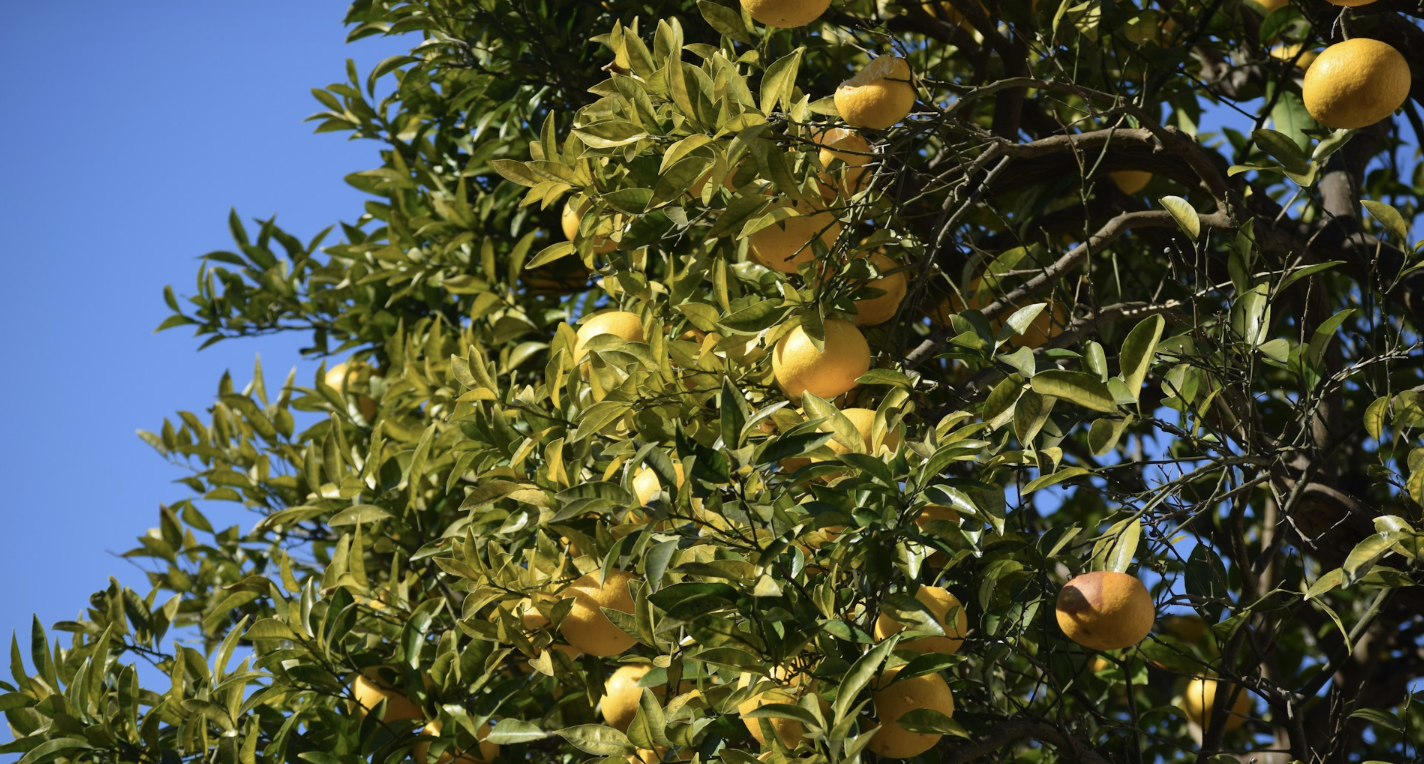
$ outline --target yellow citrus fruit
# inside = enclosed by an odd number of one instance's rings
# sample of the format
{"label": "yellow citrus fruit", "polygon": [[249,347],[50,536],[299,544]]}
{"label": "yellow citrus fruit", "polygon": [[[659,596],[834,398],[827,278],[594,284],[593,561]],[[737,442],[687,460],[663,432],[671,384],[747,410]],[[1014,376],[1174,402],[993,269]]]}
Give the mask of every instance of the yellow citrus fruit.
{"label": "yellow citrus fruit", "polygon": [[600,584],[596,573],[586,574],[573,582],[563,594],[574,598],[573,606],[560,625],[561,632],[570,645],[590,655],[605,657],[620,654],[634,645],[637,641],[612,623],[600,609],[606,608],[632,614],[635,605],[627,584],[634,578],[628,572],[618,569],[608,571],[608,578]]}
{"label": "yellow citrus fruit", "polygon": [[[477,750],[464,750],[457,758],[450,752],[454,745],[447,747],[447,751],[437,760],[437,764],[447,764],[453,760],[454,764],[489,764],[499,755],[499,746],[485,741],[490,731],[490,724],[484,723],[477,731],[476,738],[479,742]],[[430,742],[422,741],[412,746],[412,755],[419,764],[427,764]],[[428,723],[422,731],[426,735],[439,737],[442,729],[441,721],[437,719]]]}
{"label": "yellow citrus fruit", "polygon": [[795,273],[800,265],[811,261],[816,257],[812,242],[818,236],[827,248],[833,247],[842,227],[832,212],[825,210],[812,210],[808,206],[794,203],[779,202],[775,206],[792,208],[801,214],[787,218],[757,231],[750,236],[748,243],[749,252],[753,260],[766,267],[784,273]]}
{"label": "yellow citrus fruit", "polygon": [[[363,670],[353,683],[353,692],[358,706],[357,713],[363,718],[383,701],[386,701],[386,709],[381,721],[386,723],[406,719],[424,719],[423,710],[380,676],[381,667],[370,667]],[[394,676],[394,670],[387,669]]]}
{"label": "yellow citrus fruit", "polygon": [[[656,472],[644,465],[634,476],[633,486],[639,506],[646,506],[661,489],[661,484]],[[683,465],[679,462],[674,462],[674,468],[677,479],[677,487],[679,490],[684,481]]]}
{"label": "yellow citrus fruit", "polygon": [[[1035,318],[1024,333],[1013,337],[1008,342],[1013,345],[1036,349],[1046,344],[1053,338],[1062,333],[1071,320],[1065,304],[1050,299],[1047,305]],[[967,309],[980,309],[982,305],[980,297],[980,279],[977,278],[970,282],[966,291],[968,298],[967,308],[961,301],[959,294],[952,295],[942,303],[936,313],[935,320],[942,325],[949,325],[949,314],[962,312]],[[991,320],[990,324],[996,333],[1003,322]],[[996,297],[990,293],[987,301],[992,302]]]}
{"label": "yellow citrus fruit", "polygon": [[1269,55],[1277,60],[1289,62],[1293,61],[1296,67],[1306,71],[1318,56],[1317,52],[1308,50],[1302,53],[1303,43],[1282,43],[1272,47],[1269,51]]}
{"label": "yellow citrus fruit", "polygon": [[851,126],[875,129],[886,129],[903,120],[913,108],[916,96],[908,64],[901,58],[894,56],[882,56],[873,60],[854,76],[841,84],[834,93],[834,101],[841,117]]}
{"label": "yellow citrus fruit", "polygon": [[793,28],[806,25],[820,17],[829,6],[831,0],[741,0],[741,5],[754,20],[768,26],[783,28]]}
{"label": "yellow citrus fruit", "polygon": [[593,316],[581,323],[577,331],[577,340],[573,351],[575,364],[582,363],[588,354],[587,345],[594,337],[606,334],[613,334],[628,342],[643,342],[645,338],[641,319],[636,314],[623,311],[611,311]]}
{"label": "yellow citrus fruit", "polygon": [[1209,624],[1201,616],[1193,614],[1191,615],[1175,615],[1163,619],[1161,630],[1168,635],[1191,644],[1198,644],[1205,638],[1210,628]]}
{"label": "yellow citrus fruit", "polygon": [[1333,128],[1360,128],[1372,125],[1390,116],[1410,96],[1411,76],[1407,61],[1400,53],[1388,44],[1373,39],[1355,38],[1328,47],[1320,53],[1304,76],[1302,93],[1305,106],[1312,117],[1323,125]]}
{"label": "yellow citrus fruit", "polygon": [[1241,727],[1245,722],[1252,705],[1250,695],[1244,688],[1227,684],[1215,679],[1195,678],[1189,683],[1184,694],[1182,708],[1188,719],[1204,729],[1208,727],[1216,700],[1226,701],[1232,692],[1236,694],[1225,720],[1225,729],[1229,731]]}
{"label": "yellow citrus fruit", "polygon": [[[769,718],[767,719],[743,719],[744,724],[758,743],[765,747],[767,742],[761,728],[762,721],[767,722],[787,748],[795,748],[804,738],[804,728],[800,722],[789,718]],[[739,714],[747,714],[764,705],[771,704],[796,704],[798,698],[789,688],[776,686],[740,703],[738,709]]]}
{"label": "yellow citrus fruit", "polygon": [[[692,184],[687,191],[687,195],[695,199],[701,198],[704,189],[707,183],[712,177],[715,168],[709,169]],[[737,188],[734,184],[734,179],[736,172],[741,166],[743,162],[739,162],[737,166],[725,176],[721,180],[721,185],[730,192],[736,193]]]}
{"label": "yellow citrus fruit", "polygon": [[[853,424],[864,440],[865,449],[868,453],[873,447],[873,429],[876,412],[872,409],[862,408],[849,408],[840,412]],[[882,443],[889,450],[894,451],[899,445],[901,438],[900,433],[896,430],[888,430],[885,434]],[[828,447],[837,454],[850,453],[851,449],[834,439],[827,443]],[[828,432],[832,426],[830,422],[822,423],[821,429]]]}
{"label": "yellow citrus fruit", "polygon": [[[946,636],[929,636],[900,642],[898,648],[921,653],[937,653],[954,654],[959,650],[968,629],[968,620],[963,607],[955,595],[939,587],[921,585],[914,598],[934,613]],[[874,636],[878,641],[905,630],[906,626],[882,612],[878,616],[874,626]],[[947,620],[951,611],[956,612],[955,623],[951,624]]]}
{"label": "yellow citrus fruit", "polygon": [[915,519],[915,523],[923,530],[932,522],[943,521],[955,524],[959,523],[959,515],[955,510],[939,505],[927,505],[921,509],[919,514]]}
{"label": "yellow citrus fruit", "polygon": [[[820,148],[818,154],[819,161],[826,170],[819,175],[823,197],[829,200],[835,198],[838,189],[841,196],[848,198],[861,189],[869,165],[874,159],[871,145],[859,134],[844,128],[832,128],[819,132],[814,141]],[[837,183],[834,164],[837,160],[845,165],[840,171],[842,181]]]}
{"label": "yellow citrus fruit", "polygon": [[[327,386],[332,388],[339,394],[345,397],[348,383],[359,384],[363,378],[368,381],[374,375],[369,365],[358,361],[347,363],[338,364],[328,369],[324,381]],[[374,419],[378,410],[378,406],[375,400],[366,395],[360,395],[357,399],[358,407],[362,415],[368,422]]]}
{"label": "yellow citrus fruit", "polygon": [[1255,5],[1262,14],[1266,15],[1272,12],[1288,5],[1291,0],[1249,0],[1249,4]]}
{"label": "yellow citrus fruit", "polygon": [[948,686],[938,674],[926,674],[891,683],[894,678],[904,667],[900,666],[884,670],[876,682],[872,695],[879,727],[867,747],[880,756],[890,758],[911,758],[927,751],[938,743],[943,735],[911,732],[898,725],[897,720],[909,711],[929,708],[952,718],[955,709],[952,695]]}
{"label": "yellow citrus fruit", "polygon": [[600,709],[603,717],[609,725],[626,732],[637,711],[642,695],[642,689],[638,683],[652,668],[652,664],[632,664],[619,667],[605,683],[605,694],[600,702]]}
{"label": "yellow citrus fruit", "polygon": [[[587,199],[574,208],[572,201],[566,202],[561,214],[561,227],[568,241],[576,241],[582,219],[592,206],[592,201]],[[592,251],[596,254],[604,254],[617,248],[617,243],[607,236],[597,236],[593,242]]]}
{"label": "yellow citrus fruit", "polygon": [[522,627],[528,631],[535,631],[541,629],[549,624],[549,620],[536,608],[531,600],[527,599],[518,604],[523,608],[520,614]]}
{"label": "yellow citrus fruit", "polygon": [[1096,571],[1079,576],[1069,581],[1059,592],[1056,604],[1057,621],[1067,637],[1080,645],[1097,650],[1112,650],[1136,645],[1150,632],[1155,618],[1155,610],[1150,594],[1140,580],[1128,574],[1109,571]]}
{"label": "yellow citrus fruit", "polygon": [[870,349],[860,331],[850,322],[839,319],[827,319],[824,325],[824,352],[819,352],[803,328],[799,326],[784,336],[777,342],[772,355],[773,374],[785,394],[793,400],[799,400],[804,392],[809,391],[822,398],[833,398],[855,388],[857,378],[870,369]]}
{"label": "yellow citrus fruit", "polygon": [[[841,412],[852,424],[864,440],[865,452],[873,452],[873,432],[875,410],[863,408],[848,408]],[[831,526],[820,530],[821,535],[811,537],[810,546],[818,549],[825,543],[832,541],[844,529],[840,526]],[[817,458],[798,458],[783,459],[781,463],[782,469],[789,472],[811,463],[818,463],[824,460]],[[881,444],[891,451],[897,449],[901,439],[899,430],[887,430]],[[832,439],[826,444],[829,449],[838,454],[850,453],[852,449],[843,444],[838,440]],[[821,424],[817,429],[821,432],[833,432],[833,425],[830,420]],[[835,475],[825,475],[822,479],[828,480]]]}
{"label": "yellow citrus fruit", "polygon": [[1128,170],[1111,172],[1110,176],[1114,183],[1123,193],[1131,195],[1141,192],[1147,185],[1153,177],[1152,173],[1144,171]]}
{"label": "yellow citrus fruit", "polygon": [[1102,655],[1097,655],[1090,664],[1089,668],[1092,673],[1101,673],[1114,668],[1114,664]]}
{"label": "yellow citrus fruit", "polygon": [[[865,286],[882,290],[883,295],[854,302],[857,312],[854,318],[854,323],[859,326],[867,326],[881,324],[894,317],[908,291],[908,275],[905,270],[868,281]],[[891,271],[900,266],[885,255],[878,252],[870,254],[870,261],[883,273]]]}

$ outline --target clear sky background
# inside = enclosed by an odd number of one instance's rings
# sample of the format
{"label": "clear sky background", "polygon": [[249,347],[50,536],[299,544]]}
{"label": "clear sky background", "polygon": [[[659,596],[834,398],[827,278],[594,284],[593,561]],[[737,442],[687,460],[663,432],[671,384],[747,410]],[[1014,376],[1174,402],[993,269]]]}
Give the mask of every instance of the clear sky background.
{"label": "clear sky background", "polygon": [[[333,133],[315,135],[303,118],[321,109],[309,89],[345,80],[345,59],[354,58],[363,75],[382,58],[408,49],[408,44],[376,37],[346,45],[343,0],[177,1],[48,0],[10,5],[0,33],[0,67],[10,83],[0,133],[6,156],[0,193],[0,230],[4,230],[6,295],[0,302],[0,325],[8,326],[0,393],[8,408],[0,422],[0,464],[6,489],[0,500],[0,636],[18,632],[26,656],[32,613],[46,625],[76,617],[112,574],[143,595],[150,589],[138,568],[115,555],[137,545],[134,538],[158,523],[158,505],[187,497],[189,489],[171,482],[182,474],[134,435],[138,429],[155,431],[180,408],[203,414],[225,369],[243,386],[260,351],[271,390],[279,387],[291,367],[309,384],[318,364],[300,360],[298,336],[221,343],[201,352],[188,328],[152,333],[168,313],[161,296],[164,284],[191,295],[200,255],[232,246],[225,219],[233,206],[247,220],[272,216],[303,241],[340,220],[355,222],[364,196],[344,184],[343,175],[379,166],[378,145]],[[254,522],[231,503],[205,506],[215,526]],[[0,743],[12,738],[0,723]]]}

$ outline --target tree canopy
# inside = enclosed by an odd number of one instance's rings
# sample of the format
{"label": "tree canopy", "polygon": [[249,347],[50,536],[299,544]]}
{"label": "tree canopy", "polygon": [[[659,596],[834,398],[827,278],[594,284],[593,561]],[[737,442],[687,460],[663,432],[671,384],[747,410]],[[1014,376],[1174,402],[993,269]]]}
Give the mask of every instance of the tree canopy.
{"label": "tree canopy", "polygon": [[[1424,4],[1385,0],[1348,8],[1317,0],[883,2],[357,0],[345,15],[350,39],[399,34],[412,49],[314,92],[316,129],[375,143],[380,164],[345,179],[371,198],[351,218],[313,236],[231,213],[232,249],[205,255],[193,287],[165,290],[170,328],[192,327],[202,344],[288,331],[309,337],[316,378],[221,380],[209,410],[179,413],[142,439],[185,469],[184,488],[128,555],[147,565],[147,593],[112,583],[92,596],[82,617],[14,641],[0,698],[21,764],[52,762],[571,762],[1056,762],[1419,762],[1424,471],[1424,242],[1411,242],[1424,186],[1416,135],[1424,134]],[[252,523],[215,529],[202,509],[221,500],[250,510]],[[1328,95],[1370,120],[1359,126],[1318,104]],[[153,665],[168,681],[144,685],[135,664]]]}

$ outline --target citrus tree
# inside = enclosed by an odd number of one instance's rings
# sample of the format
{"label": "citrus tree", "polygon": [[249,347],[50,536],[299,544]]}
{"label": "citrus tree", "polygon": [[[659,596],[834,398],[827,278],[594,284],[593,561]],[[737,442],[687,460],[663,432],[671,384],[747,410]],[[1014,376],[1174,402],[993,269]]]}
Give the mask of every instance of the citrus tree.
{"label": "citrus tree", "polygon": [[[1424,277],[1411,229],[1424,189],[1418,157],[1424,7],[1412,2],[1165,2],[662,0],[358,0],[347,12],[351,38],[402,34],[412,50],[318,91],[317,129],[376,142],[380,165],[346,179],[371,198],[338,227],[308,238],[232,215],[233,250],[207,254],[190,295],[167,290],[168,327],[191,326],[204,342],[297,331],[324,365],[314,378],[221,380],[210,410],[180,413],[143,439],[186,469],[185,488],[128,556],[147,561],[149,592],[112,585],[92,596],[84,618],[15,641],[1,699],[20,762],[583,762],[952,762],[1419,761],[1424,716],[1414,694],[1424,670],[1421,577]],[[215,529],[202,507],[240,502],[252,523]]]}

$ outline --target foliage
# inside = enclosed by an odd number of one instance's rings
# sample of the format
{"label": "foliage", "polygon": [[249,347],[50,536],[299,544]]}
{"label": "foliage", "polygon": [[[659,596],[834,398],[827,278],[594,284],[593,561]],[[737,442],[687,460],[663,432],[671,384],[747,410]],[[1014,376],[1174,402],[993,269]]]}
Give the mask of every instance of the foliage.
{"label": "foliage", "polygon": [[[1408,241],[1424,182],[1400,121],[1420,127],[1416,102],[1374,128],[1333,132],[1313,123],[1300,102],[1300,71],[1270,51],[1367,35],[1390,42],[1424,72],[1424,11],[1395,0],[1345,10],[1314,0],[1271,10],[1234,0],[1141,7],[1133,2],[839,3],[803,30],[768,30],[725,2],[358,0],[347,11],[351,38],[405,34],[413,50],[317,91],[316,129],[378,142],[381,166],[347,177],[371,198],[357,219],[305,242],[270,221],[230,220],[235,249],[205,256],[195,290],[162,326],[192,326],[204,343],[292,330],[312,336],[311,355],[358,362],[340,388],[290,375],[273,396],[259,367],[244,387],[225,376],[207,413],[183,413],[144,440],[188,469],[186,489],[128,555],[151,564],[146,596],[112,582],[54,645],[37,622],[26,656],[16,641],[0,699],[22,761],[392,762],[408,756],[422,723],[351,712],[358,671],[387,665],[398,688],[463,744],[488,720],[504,760],[620,762],[637,751],[746,764],[761,750],[737,709],[756,691],[749,674],[812,690],[744,717],[799,720],[808,738],[794,753],[772,742],[772,761],[867,759],[874,675],[907,657],[906,677],[939,672],[952,688],[956,715],[919,710],[901,726],[947,735],[922,760],[1185,761],[1256,751],[1261,761],[1418,760],[1422,713],[1409,688],[1424,674],[1419,561],[1424,493],[1421,246]],[[883,248],[910,282],[896,317],[868,328],[873,368],[842,399],[787,401],[770,373],[775,342],[798,326],[819,343],[827,320],[851,317],[884,272],[862,255]],[[861,188],[838,194],[845,168],[822,165],[815,138],[837,121],[832,92],[872,56],[906,57],[920,98],[910,119],[869,137],[875,156]],[[1133,571],[1150,587],[1160,619],[1142,644],[1101,656],[1066,640],[1051,612],[1062,582],[1087,570]],[[569,581],[615,568],[635,572],[633,612],[606,611],[638,644],[620,659],[557,652]],[[787,200],[829,206],[844,229],[795,275],[750,263],[746,240],[797,211]],[[915,654],[871,635],[880,612],[909,625],[904,638],[944,632],[913,595],[922,583],[946,587],[964,603],[970,630],[959,654]],[[1209,675],[1251,695],[1245,725],[1187,725],[1180,698],[1190,679]],[[654,663],[627,731],[606,727],[594,707],[613,668],[633,659]],[[645,340],[594,339],[587,359],[573,357],[578,320],[610,307],[639,315]],[[256,516],[251,529],[211,527],[200,507],[237,501]],[[1197,132],[1205,116],[1239,109],[1256,129]],[[591,202],[571,243],[559,231],[568,199]],[[1144,194],[1123,192],[1111,172],[1152,172]],[[172,683],[142,687],[134,660],[155,665]],[[635,481],[644,469],[658,477],[653,499],[640,507]],[[875,410],[868,439],[840,411]],[[960,520],[915,521],[932,506],[953,507]]]}

